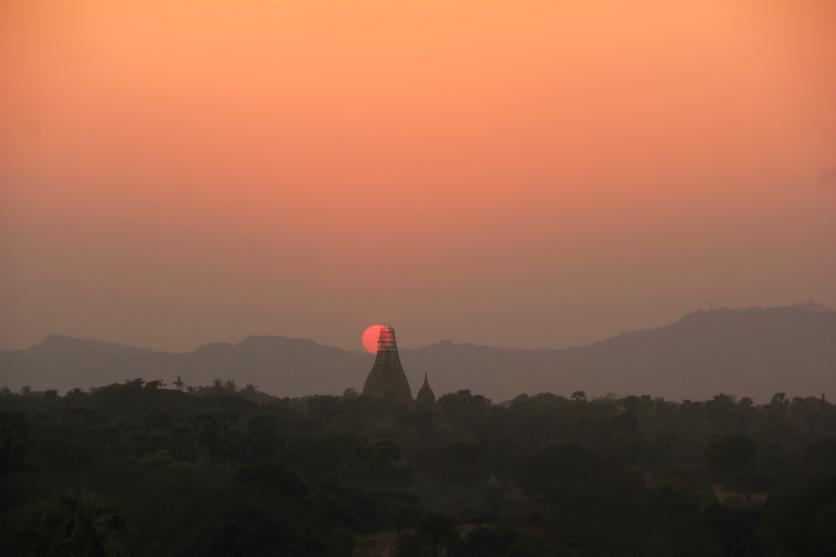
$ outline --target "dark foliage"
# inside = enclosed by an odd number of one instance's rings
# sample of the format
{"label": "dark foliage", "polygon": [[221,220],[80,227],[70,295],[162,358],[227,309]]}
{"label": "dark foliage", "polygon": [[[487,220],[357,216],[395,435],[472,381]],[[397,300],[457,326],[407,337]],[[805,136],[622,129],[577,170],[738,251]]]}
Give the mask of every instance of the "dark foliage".
{"label": "dark foliage", "polygon": [[281,399],[224,380],[197,389],[136,380],[88,391],[0,393],[0,555],[168,556],[378,555],[387,547],[400,556],[534,557],[539,556],[836,556],[836,409],[824,400],[775,395],[766,406],[721,394],[709,400],[675,403],[648,396],[590,398],[586,394],[521,396],[499,405],[466,390],[441,396],[434,410],[416,409],[346,391],[345,395]]}

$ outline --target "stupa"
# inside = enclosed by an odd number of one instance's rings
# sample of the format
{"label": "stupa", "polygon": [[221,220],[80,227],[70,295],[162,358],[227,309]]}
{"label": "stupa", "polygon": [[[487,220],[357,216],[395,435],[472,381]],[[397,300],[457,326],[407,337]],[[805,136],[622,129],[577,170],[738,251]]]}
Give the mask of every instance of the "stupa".
{"label": "stupa", "polygon": [[366,379],[363,391],[364,395],[393,398],[403,402],[412,402],[411,390],[400,360],[396,342],[394,329],[388,325],[380,328],[375,361]]}

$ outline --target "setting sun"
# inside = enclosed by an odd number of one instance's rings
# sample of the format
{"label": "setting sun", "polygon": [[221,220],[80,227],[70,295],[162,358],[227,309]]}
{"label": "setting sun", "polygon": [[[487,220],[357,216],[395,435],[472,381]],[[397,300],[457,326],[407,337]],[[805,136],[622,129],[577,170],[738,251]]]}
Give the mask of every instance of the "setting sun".
{"label": "setting sun", "polygon": [[384,325],[377,324],[369,326],[365,329],[361,337],[362,347],[369,353],[373,354],[377,353],[378,347],[378,341],[381,329],[385,327]]}

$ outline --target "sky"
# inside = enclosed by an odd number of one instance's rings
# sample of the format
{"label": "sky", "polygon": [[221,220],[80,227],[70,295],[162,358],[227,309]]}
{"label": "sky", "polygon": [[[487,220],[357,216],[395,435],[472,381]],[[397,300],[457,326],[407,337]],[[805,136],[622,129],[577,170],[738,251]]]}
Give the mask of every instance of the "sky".
{"label": "sky", "polygon": [[331,345],[360,350],[361,331],[370,323],[392,323],[403,345],[416,346],[444,339],[510,347],[559,347],[595,341],[626,330],[664,325],[697,308],[785,305],[812,297],[836,308],[836,6],[831,0],[441,1],[1,0],[0,19],[0,349],[26,348],[50,333],[100,339],[165,350],[190,350],[208,341],[236,341],[253,333],[306,337]]}

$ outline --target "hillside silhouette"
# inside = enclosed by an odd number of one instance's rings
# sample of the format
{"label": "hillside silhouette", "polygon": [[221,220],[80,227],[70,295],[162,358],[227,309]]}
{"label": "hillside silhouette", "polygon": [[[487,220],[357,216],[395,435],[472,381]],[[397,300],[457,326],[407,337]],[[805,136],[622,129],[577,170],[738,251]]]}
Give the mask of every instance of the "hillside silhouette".
{"label": "hillside silhouette", "polygon": [[[724,309],[693,312],[666,326],[624,333],[594,344],[563,349],[511,349],[443,341],[417,348],[403,348],[400,353],[411,384],[416,391],[426,370],[437,393],[471,389],[499,402],[523,393],[586,391],[593,395],[651,393],[673,399],[705,398],[717,393],[745,394],[764,401],[776,392],[836,398],[836,311],[814,303],[772,308]],[[369,354],[326,346],[312,340],[269,336],[251,336],[237,343],[209,343],[187,353],[161,352],[106,342],[51,335],[29,349],[0,352],[0,384],[15,390],[26,384],[34,390],[84,388],[141,377],[172,382],[179,376],[188,384],[205,384],[216,378],[231,379],[241,384],[255,383],[262,391],[278,396],[342,393],[347,388],[360,388],[373,360]]]}

